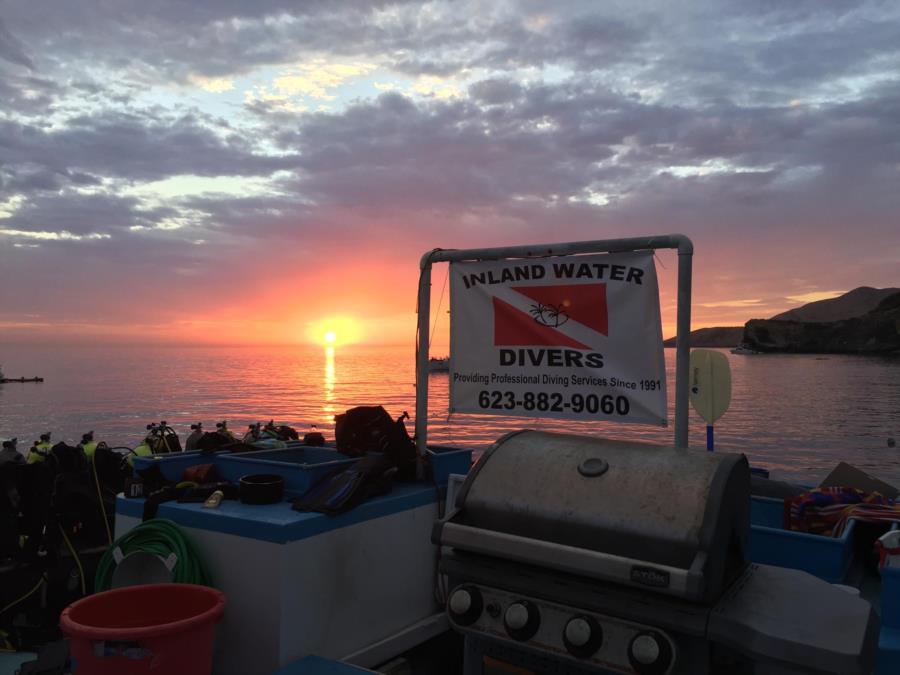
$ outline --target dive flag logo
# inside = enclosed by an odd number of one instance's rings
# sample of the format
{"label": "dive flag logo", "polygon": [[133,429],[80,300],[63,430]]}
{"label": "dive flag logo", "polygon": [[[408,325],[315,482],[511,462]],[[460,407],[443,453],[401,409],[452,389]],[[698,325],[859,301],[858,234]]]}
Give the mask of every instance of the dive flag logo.
{"label": "dive flag logo", "polygon": [[593,348],[583,343],[585,328],[595,333],[608,336],[608,313],[606,283],[592,284],[510,287],[507,301],[496,296],[492,297],[494,313],[494,346],[556,346],[587,350]]}

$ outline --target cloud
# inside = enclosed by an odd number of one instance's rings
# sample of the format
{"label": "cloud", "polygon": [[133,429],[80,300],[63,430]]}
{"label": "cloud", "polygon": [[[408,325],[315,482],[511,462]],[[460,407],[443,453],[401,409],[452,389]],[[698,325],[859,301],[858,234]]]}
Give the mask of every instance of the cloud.
{"label": "cloud", "polygon": [[35,69],[33,63],[26,54],[23,46],[17,38],[9,32],[1,18],[0,21],[0,58],[14,64],[23,66],[31,70]]}
{"label": "cloud", "polygon": [[273,86],[279,93],[289,96],[304,95],[319,99],[330,100],[334,98],[330,91],[353,79],[357,78],[370,72],[376,68],[376,64],[359,62],[349,63],[328,63],[321,59],[317,59],[310,63],[299,64],[280,75],[273,80]]}
{"label": "cloud", "polygon": [[[277,308],[279,297],[328,296],[327,278],[348,278],[334,297],[365,312],[388,303],[373,296],[371,279],[414,263],[425,248],[609,237],[680,230],[696,239],[697,320],[738,319],[749,311],[770,313],[794,290],[894,284],[900,213],[900,81],[896,74],[900,10],[889,3],[818,1],[744,3],[568,2],[558,7],[539,2],[306,2],[159,3],[34,0],[7,8],[0,30],[0,288],[14,288],[39,264],[42,273],[22,296],[2,303],[11,315],[32,307],[70,322],[93,305],[102,307],[102,321],[141,317],[119,294],[156,306],[160,323],[196,319],[191,309],[226,298],[239,314],[263,298]],[[335,273],[350,248],[358,269],[373,255],[382,270]],[[389,273],[392,284],[412,283],[400,272]]]}
{"label": "cloud", "polygon": [[230,79],[222,77],[208,77],[192,74],[188,76],[189,82],[210,93],[222,93],[234,89],[234,82]]}
{"label": "cloud", "polygon": [[756,307],[765,303],[764,299],[758,298],[753,298],[751,299],[734,299],[712,302],[698,303],[700,307],[709,308],[735,308]]}
{"label": "cloud", "polygon": [[74,234],[66,230],[58,231],[26,231],[0,228],[0,236],[19,237],[23,238],[50,241],[64,240],[73,241],[109,239],[111,235],[103,233]]}
{"label": "cloud", "polygon": [[6,218],[0,218],[0,232],[9,236],[56,241],[73,241],[95,239],[108,239],[113,234],[122,233],[136,227],[152,229],[172,218],[179,217],[179,211],[171,206],[148,207],[135,198],[106,193],[85,194],[67,190],[62,192],[40,194],[20,203]]}
{"label": "cloud", "polygon": [[99,175],[126,181],[150,181],[181,174],[193,174],[203,176],[235,175],[267,175],[296,163],[290,156],[273,157],[257,151],[252,141],[230,129],[226,123],[193,112],[174,114],[158,109],[124,111],[106,110],[90,115],[80,115],[55,128],[48,128],[46,124],[0,119],[0,134],[3,138],[4,153],[0,158],[0,177],[11,186],[26,190],[55,189],[64,184],[96,183]]}
{"label": "cloud", "polygon": [[847,292],[846,290],[837,290],[833,291],[815,291],[803,294],[786,296],[786,299],[796,303],[806,303],[835,298]]}

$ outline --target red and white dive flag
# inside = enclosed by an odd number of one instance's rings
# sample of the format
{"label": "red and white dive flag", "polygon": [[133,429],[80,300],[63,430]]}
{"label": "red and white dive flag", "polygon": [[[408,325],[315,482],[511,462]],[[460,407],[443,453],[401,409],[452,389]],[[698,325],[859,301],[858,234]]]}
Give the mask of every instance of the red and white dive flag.
{"label": "red and white dive flag", "polygon": [[460,412],[666,424],[666,384],[657,280],[652,251],[599,255],[558,257],[535,260],[508,260],[451,264],[451,347],[450,412]]}

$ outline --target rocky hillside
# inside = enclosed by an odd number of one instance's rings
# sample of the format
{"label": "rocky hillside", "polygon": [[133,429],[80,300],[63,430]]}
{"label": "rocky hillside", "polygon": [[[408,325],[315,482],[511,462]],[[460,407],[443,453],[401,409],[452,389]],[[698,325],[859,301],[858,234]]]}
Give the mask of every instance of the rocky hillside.
{"label": "rocky hillside", "polygon": [[[836,298],[813,302],[777,315],[769,319],[752,320],[742,327],[716,327],[699,329],[691,332],[691,347],[722,348],[733,347],[744,342],[760,351],[780,351],[804,353],[886,353],[900,351],[900,347],[894,345],[900,324],[894,325],[891,321],[900,319],[896,314],[900,309],[900,288],[877,289],[863,286]],[[675,347],[675,336],[664,341],[665,347]]]}
{"label": "rocky hillside", "polygon": [[[880,354],[893,353],[900,354],[900,292],[896,289],[883,289],[893,291],[871,310],[861,315],[841,320],[830,321],[764,320],[751,320],[744,327],[743,341],[756,350],[766,352]],[[877,289],[857,289],[834,301],[861,290],[873,291]]]}
{"label": "rocky hillside", "polygon": [[812,302],[802,306],[771,317],[771,320],[809,322],[834,322],[862,316],[876,309],[883,300],[895,294],[900,292],[900,288],[889,288],[879,289],[863,286],[850,291],[836,298]]}
{"label": "rocky hillside", "polygon": [[[736,327],[711,327],[699,329],[692,331],[690,335],[690,343],[692,347],[717,348],[722,348],[735,347],[742,341],[743,337],[744,327],[738,326]],[[672,337],[664,341],[664,347],[676,347],[676,338]]]}

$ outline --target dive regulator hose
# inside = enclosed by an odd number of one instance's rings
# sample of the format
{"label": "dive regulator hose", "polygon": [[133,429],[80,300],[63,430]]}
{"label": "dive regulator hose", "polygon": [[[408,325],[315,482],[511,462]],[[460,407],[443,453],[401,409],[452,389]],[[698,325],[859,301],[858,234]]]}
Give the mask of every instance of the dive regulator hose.
{"label": "dive regulator hose", "polygon": [[114,542],[101,558],[97,568],[94,587],[97,592],[110,589],[113,572],[116,566],[117,548],[122,556],[137,551],[152,553],[164,559],[174,553],[177,558],[173,571],[173,582],[212,586],[208,571],[196,549],[189,539],[173,521],[164,519],[152,519],[138,525]]}

